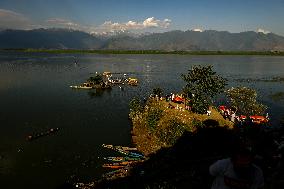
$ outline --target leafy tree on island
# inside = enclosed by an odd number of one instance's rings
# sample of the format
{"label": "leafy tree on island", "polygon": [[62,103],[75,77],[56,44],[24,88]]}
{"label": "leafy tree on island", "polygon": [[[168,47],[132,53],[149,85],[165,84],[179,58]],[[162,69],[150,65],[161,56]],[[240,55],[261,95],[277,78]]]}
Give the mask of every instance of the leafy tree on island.
{"label": "leafy tree on island", "polygon": [[252,89],[245,87],[233,87],[225,92],[230,101],[231,105],[231,106],[236,108],[239,114],[246,115],[246,116],[255,115],[262,115],[266,112],[264,111],[268,108],[266,106],[262,104],[257,102],[257,92],[253,89]]}
{"label": "leafy tree on island", "polygon": [[162,89],[158,87],[153,89],[153,94],[158,96],[160,98],[162,93]]}
{"label": "leafy tree on island", "polygon": [[224,92],[224,89],[227,83],[227,80],[216,74],[217,73],[212,70],[213,67],[211,65],[207,66],[203,66],[197,65],[199,66],[193,66],[190,70],[189,69],[187,74],[182,74],[182,79],[186,82],[186,86],[184,87],[183,91],[189,99],[189,105],[192,106],[192,111],[196,113],[205,114],[208,109],[210,105],[212,105],[213,98],[218,94]]}
{"label": "leafy tree on island", "polygon": [[139,98],[135,97],[130,101],[129,105],[130,109],[130,117],[132,118],[137,115],[143,111],[143,106],[142,108],[141,101],[140,102]]}
{"label": "leafy tree on island", "polygon": [[87,80],[90,82],[92,82],[96,84],[101,84],[103,81],[103,76],[101,74],[97,74],[93,77],[91,77]]}

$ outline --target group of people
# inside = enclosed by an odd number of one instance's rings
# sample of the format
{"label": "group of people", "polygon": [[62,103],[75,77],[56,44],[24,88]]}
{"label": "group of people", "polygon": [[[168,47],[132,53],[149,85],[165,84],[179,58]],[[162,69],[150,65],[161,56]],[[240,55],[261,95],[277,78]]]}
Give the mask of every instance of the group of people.
{"label": "group of people", "polygon": [[234,123],[242,125],[244,124],[248,125],[255,124],[260,124],[267,123],[269,120],[269,116],[267,112],[266,116],[254,115],[249,116],[241,115],[237,116],[236,113],[237,109],[235,108],[228,108],[225,106],[219,106],[219,109],[225,120],[226,118]]}
{"label": "group of people", "polygon": [[236,115],[236,109],[234,108],[228,108],[225,106],[219,106],[219,108],[221,112],[222,116],[223,114],[224,119],[228,119],[233,122],[239,121],[239,117],[237,116]]}

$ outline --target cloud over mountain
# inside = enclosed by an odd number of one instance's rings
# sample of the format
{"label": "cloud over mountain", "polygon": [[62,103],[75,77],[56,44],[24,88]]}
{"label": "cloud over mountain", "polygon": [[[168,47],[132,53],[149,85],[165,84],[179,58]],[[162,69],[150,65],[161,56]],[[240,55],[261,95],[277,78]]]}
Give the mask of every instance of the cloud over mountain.
{"label": "cloud over mountain", "polygon": [[136,30],[140,30],[150,28],[168,28],[171,23],[171,20],[169,19],[160,20],[153,17],[149,17],[142,22],[138,22],[134,21],[131,20],[125,23],[121,23],[109,21],[104,22],[102,25],[97,28],[98,30],[109,31],[117,31]]}
{"label": "cloud over mountain", "polygon": [[29,18],[23,14],[9,10],[4,9],[0,9],[0,29],[25,29],[23,30],[42,28],[64,28],[69,29],[78,30],[90,33],[100,33],[120,31],[135,31],[146,30],[150,28],[155,29],[162,29],[167,28],[171,25],[171,20],[169,19],[160,20],[153,17],[149,17],[143,21],[136,21],[130,20],[127,22],[120,22],[106,21],[102,24],[98,25],[90,25],[82,24],[78,22],[75,22],[69,19],[57,18],[50,18],[36,24],[35,21]]}
{"label": "cloud over mountain", "polygon": [[259,28],[257,31],[258,33],[262,33],[265,34],[272,33],[270,31]]}

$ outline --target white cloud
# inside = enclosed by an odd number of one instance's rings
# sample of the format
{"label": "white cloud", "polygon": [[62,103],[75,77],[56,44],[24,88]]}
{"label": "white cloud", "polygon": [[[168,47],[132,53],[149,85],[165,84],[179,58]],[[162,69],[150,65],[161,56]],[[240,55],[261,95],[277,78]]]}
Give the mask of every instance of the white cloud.
{"label": "white cloud", "polygon": [[77,24],[71,21],[59,18],[52,18],[54,19],[49,19],[45,21],[50,25],[62,27],[76,28],[79,27],[79,24]]}
{"label": "white cloud", "polygon": [[25,16],[21,14],[10,10],[0,9],[0,28],[5,29],[30,29],[32,28],[32,24],[30,20]]}
{"label": "white cloud", "polygon": [[143,26],[147,28],[148,27],[158,27],[159,26],[158,22],[159,24],[160,20],[157,20],[153,17],[149,17],[151,18],[147,18],[147,19],[143,21]]}
{"label": "white cloud", "polygon": [[196,29],[192,29],[192,31],[199,32],[203,32],[203,30],[199,28],[194,28]]}
{"label": "white cloud", "polygon": [[257,33],[260,33],[267,34],[272,32],[259,28],[257,31]]}
{"label": "white cloud", "polygon": [[154,18],[155,17],[150,17],[143,21],[143,26],[146,28],[153,27],[157,27],[166,28],[170,25],[171,21],[170,19],[165,19],[162,21],[159,20]]}
{"label": "white cloud", "polygon": [[91,33],[100,33],[122,31],[144,31],[151,28],[158,29],[164,29],[169,27],[172,21],[169,19],[160,20],[153,17],[148,18],[143,21],[138,21],[130,20],[126,22],[120,22],[106,21],[102,24],[98,26],[90,25],[82,25],[73,21],[68,19],[58,18],[51,18],[46,20],[41,23],[36,23],[34,22],[24,15],[10,10],[0,9],[0,29],[24,29],[47,28],[66,28],[83,31]]}
{"label": "white cloud", "polygon": [[150,28],[167,28],[171,24],[171,20],[169,19],[164,19],[163,21],[153,18],[155,17],[151,17],[146,19],[142,22],[138,22],[134,21],[131,20],[125,23],[120,23],[109,21],[104,22],[98,29],[97,27],[97,29],[105,31],[117,31],[136,30],[140,30]]}

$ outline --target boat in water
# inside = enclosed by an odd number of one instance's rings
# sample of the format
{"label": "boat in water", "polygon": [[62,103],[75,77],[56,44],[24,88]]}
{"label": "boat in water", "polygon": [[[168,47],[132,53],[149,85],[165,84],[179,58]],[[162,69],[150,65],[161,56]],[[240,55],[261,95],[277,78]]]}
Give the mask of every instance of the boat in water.
{"label": "boat in water", "polygon": [[136,78],[128,78],[128,84],[132,86],[137,86],[138,84],[138,79]]}
{"label": "boat in water", "polygon": [[70,88],[77,89],[93,89],[94,88],[92,84],[90,83],[86,83],[86,82],[82,84],[77,86],[76,85],[74,86],[70,86]]}
{"label": "boat in water", "polygon": [[252,115],[254,116],[250,116],[250,120],[251,119],[253,123],[258,124],[263,124],[268,122],[269,120],[268,115],[267,117],[256,115]]}

